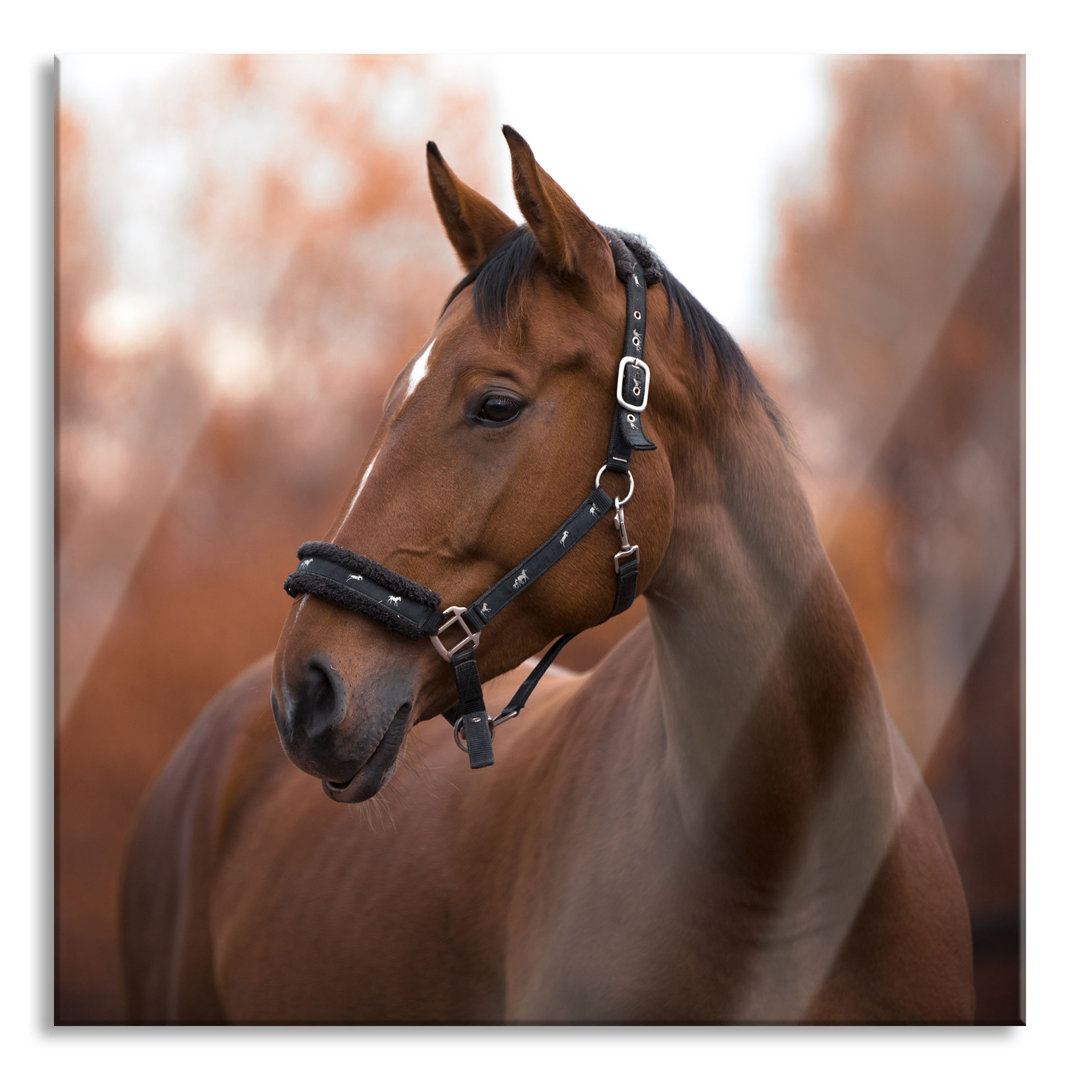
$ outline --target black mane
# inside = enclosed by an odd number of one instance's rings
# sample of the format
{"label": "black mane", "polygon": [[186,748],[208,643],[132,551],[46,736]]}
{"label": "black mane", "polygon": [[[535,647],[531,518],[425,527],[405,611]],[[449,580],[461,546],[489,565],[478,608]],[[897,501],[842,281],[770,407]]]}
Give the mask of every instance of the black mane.
{"label": "black mane", "polygon": [[[754,371],[741,349],[728,332],[666,267],[641,237],[619,230],[600,227],[611,246],[618,278],[625,281],[635,258],[642,268],[648,285],[662,284],[669,301],[669,331],[673,330],[677,311],[683,323],[699,372],[706,376],[713,362],[728,388],[747,393],[759,401],[786,445],[790,442],[787,423]],[[445,307],[468,286],[472,285],[474,310],[482,326],[492,334],[507,329],[513,312],[519,309],[523,286],[530,281],[539,261],[536,240],[526,226],[520,226],[505,237],[490,255],[457,284],[448,298]]]}

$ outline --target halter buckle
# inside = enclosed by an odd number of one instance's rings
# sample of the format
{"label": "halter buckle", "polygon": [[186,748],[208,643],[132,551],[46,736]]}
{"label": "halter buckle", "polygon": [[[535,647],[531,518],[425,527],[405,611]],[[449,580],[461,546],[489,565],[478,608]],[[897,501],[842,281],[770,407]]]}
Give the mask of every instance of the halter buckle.
{"label": "halter buckle", "polygon": [[[429,639],[437,652],[443,659],[449,662],[453,656],[467,646],[476,646],[480,639],[481,631],[473,631],[463,617],[467,609],[459,606],[451,606],[444,610],[443,615],[449,617],[439,628],[435,635],[431,635]],[[440,639],[442,634],[456,625],[465,633],[465,637],[448,649],[443,644]]]}
{"label": "halter buckle", "polygon": [[[648,400],[651,377],[651,370],[644,360],[634,356],[627,355],[621,359],[617,376],[616,394],[618,403],[631,412],[639,413],[645,410]],[[627,400],[624,394],[626,367],[631,364],[643,370],[644,374],[644,381],[643,385],[634,380],[631,393],[634,397],[640,393],[640,398],[632,401]]]}

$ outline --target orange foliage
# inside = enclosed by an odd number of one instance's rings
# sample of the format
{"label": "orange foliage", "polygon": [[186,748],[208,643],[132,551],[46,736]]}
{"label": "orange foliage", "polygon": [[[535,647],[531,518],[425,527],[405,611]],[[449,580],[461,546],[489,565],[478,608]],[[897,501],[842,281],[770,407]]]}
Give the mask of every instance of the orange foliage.
{"label": "orange foliage", "polygon": [[[281,587],[300,541],[321,535],[363,458],[390,378],[420,346],[459,271],[430,204],[423,159],[423,140],[437,134],[474,184],[491,184],[472,147],[495,129],[483,99],[441,83],[424,58],[223,57],[195,60],[125,108],[126,135],[110,130],[66,99],[59,123],[58,385],[59,505],[56,1018],[61,1023],[120,1020],[116,908],[121,853],[141,796],[202,706],[250,661],[272,649],[289,603]],[[140,190],[118,191],[132,177],[156,176],[164,196],[139,218]]]}

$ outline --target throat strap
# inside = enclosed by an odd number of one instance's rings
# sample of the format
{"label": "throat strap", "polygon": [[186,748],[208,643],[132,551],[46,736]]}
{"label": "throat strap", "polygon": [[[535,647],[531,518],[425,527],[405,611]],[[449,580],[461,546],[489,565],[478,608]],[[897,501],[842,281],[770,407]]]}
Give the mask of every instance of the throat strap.
{"label": "throat strap", "polygon": [[[515,693],[511,700],[491,723],[492,728],[518,715],[524,708],[530,696],[564,647],[577,636],[577,632],[565,634],[553,642]],[[619,561],[616,572],[616,596],[609,619],[629,609],[636,595],[636,583],[639,571],[637,552],[635,548],[630,556]],[[462,686],[455,664],[455,678],[458,682],[459,703],[456,708],[445,713],[445,718],[457,727],[457,722],[464,713]],[[474,655],[472,647],[467,645],[467,654]],[[456,654],[451,660],[452,665],[456,660]],[[470,764],[472,761],[472,753],[470,749]],[[468,738],[468,726],[465,731]]]}

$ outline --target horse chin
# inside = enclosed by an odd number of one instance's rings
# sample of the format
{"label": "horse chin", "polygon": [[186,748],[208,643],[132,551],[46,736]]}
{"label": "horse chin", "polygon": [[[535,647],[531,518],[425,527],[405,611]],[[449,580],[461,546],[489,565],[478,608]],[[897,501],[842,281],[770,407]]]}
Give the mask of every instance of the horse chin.
{"label": "horse chin", "polygon": [[362,769],[353,779],[343,784],[325,780],[322,783],[323,790],[331,800],[342,803],[359,803],[371,798],[383,787],[389,775],[389,771],[381,776],[374,777],[368,776],[366,770]]}
{"label": "horse chin", "polygon": [[352,777],[346,781],[322,780],[323,791],[334,801],[346,803],[358,803],[371,798],[387,783],[394,771],[399,760],[401,747],[408,730],[411,706],[407,703],[398,710],[369,757]]}

